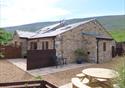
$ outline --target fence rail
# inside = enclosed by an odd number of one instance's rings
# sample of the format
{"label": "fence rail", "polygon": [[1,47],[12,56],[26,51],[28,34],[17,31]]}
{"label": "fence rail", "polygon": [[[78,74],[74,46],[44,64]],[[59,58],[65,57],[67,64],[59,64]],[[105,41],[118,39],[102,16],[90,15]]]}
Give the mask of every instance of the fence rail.
{"label": "fence rail", "polygon": [[40,80],[42,81],[29,81],[15,82],[1,83],[0,82],[0,87],[5,88],[3,87],[14,88],[59,88],[54,85],[44,80]]}
{"label": "fence rail", "polygon": [[3,58],[9,58],[7,59],[16,58],[20,58],[21,56],[21,47],[20,46],[16,47],[8,45],[7,46],[3,45],[0,45],[0,53],[1,51],[4,56]]}

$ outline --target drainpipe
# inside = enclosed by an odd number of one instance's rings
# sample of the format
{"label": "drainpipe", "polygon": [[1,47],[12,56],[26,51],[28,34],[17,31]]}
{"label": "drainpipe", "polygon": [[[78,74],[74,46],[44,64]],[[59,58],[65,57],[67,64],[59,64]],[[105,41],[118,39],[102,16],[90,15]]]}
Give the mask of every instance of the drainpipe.
{"label": "drainpipe", "polygon": [[63,39],[61,37],[61,56],[63,59],[63,44],[62,46],[63,42]]}
{"label": "drainpipe", "polygon": [[99,39],[97,39],[97,65],[99,62]]}

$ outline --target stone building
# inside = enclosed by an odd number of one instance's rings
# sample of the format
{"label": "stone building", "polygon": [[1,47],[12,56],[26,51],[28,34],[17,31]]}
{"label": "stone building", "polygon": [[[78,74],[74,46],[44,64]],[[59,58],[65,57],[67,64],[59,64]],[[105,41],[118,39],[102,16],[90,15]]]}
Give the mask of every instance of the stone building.
{"label": "stone building", "polygon": [[74,62],[75,61],[75,57],[74,52],[76,49],[81,48],[84,50],[87,55],[86,59],[87,58],[89,62],[96,63],[102,63],[111,60],[114,55],[113,54],[115,50],[115,42],[111,36],[99,22],[95,19],[90,19],[92,20],[89,20],[77,23],[66,25],[63,22],[52,25],[41,29],[33,33],[31,32],[20,31],[16,31],[14,35],[12,43],[13,42],[14,44],[18,44],[22,46],[22,55],[23,55],[27,53],[27,50],[40,50],[55,49],[56,51],[56,55],[58,56],[60,55],[67,59],[68,63]]}

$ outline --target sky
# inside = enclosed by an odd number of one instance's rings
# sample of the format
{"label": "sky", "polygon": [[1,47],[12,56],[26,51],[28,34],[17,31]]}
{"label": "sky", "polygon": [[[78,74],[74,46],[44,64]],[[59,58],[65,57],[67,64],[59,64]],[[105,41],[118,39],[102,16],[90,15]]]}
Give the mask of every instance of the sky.
{"label": "sky", "polygon": [[125,0],[0,0],[0,27],[4,27],[20,25],[25,24],[33,23],[37,22],[52,21],[61,20],[75,18],[82,18],[98,16],[115,15],[125,15]]}

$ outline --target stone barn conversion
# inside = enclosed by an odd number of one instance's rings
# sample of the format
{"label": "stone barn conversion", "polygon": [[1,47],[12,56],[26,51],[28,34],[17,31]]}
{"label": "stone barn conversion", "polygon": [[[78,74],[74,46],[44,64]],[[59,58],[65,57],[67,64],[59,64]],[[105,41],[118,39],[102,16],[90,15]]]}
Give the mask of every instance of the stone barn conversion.
{"label": "stone barn conversion", "polygon": [[88,58],[89,62],[96,63],[102,63],[111,60],[114,55],[115,47],[115,42],[111,36],[99,22],[95,19],[90,19],[92,20],[89,20],[72,24],[66,25],[65,22],[61,22],[47,27],[41,29],[35,32],[18,31],[18,29],[14,34],[12,43],[16,45],[21,45],[22,49],[22,56],[26,55],[27,54],[27,50],[43,50],[54,49],[56,50],[56,54],[57,56],[61,56],[65,58],[67,58],[67,62],[70,63],[75,61],[74,51],[79,48],[82,48],[87,54],[87,60]]}

